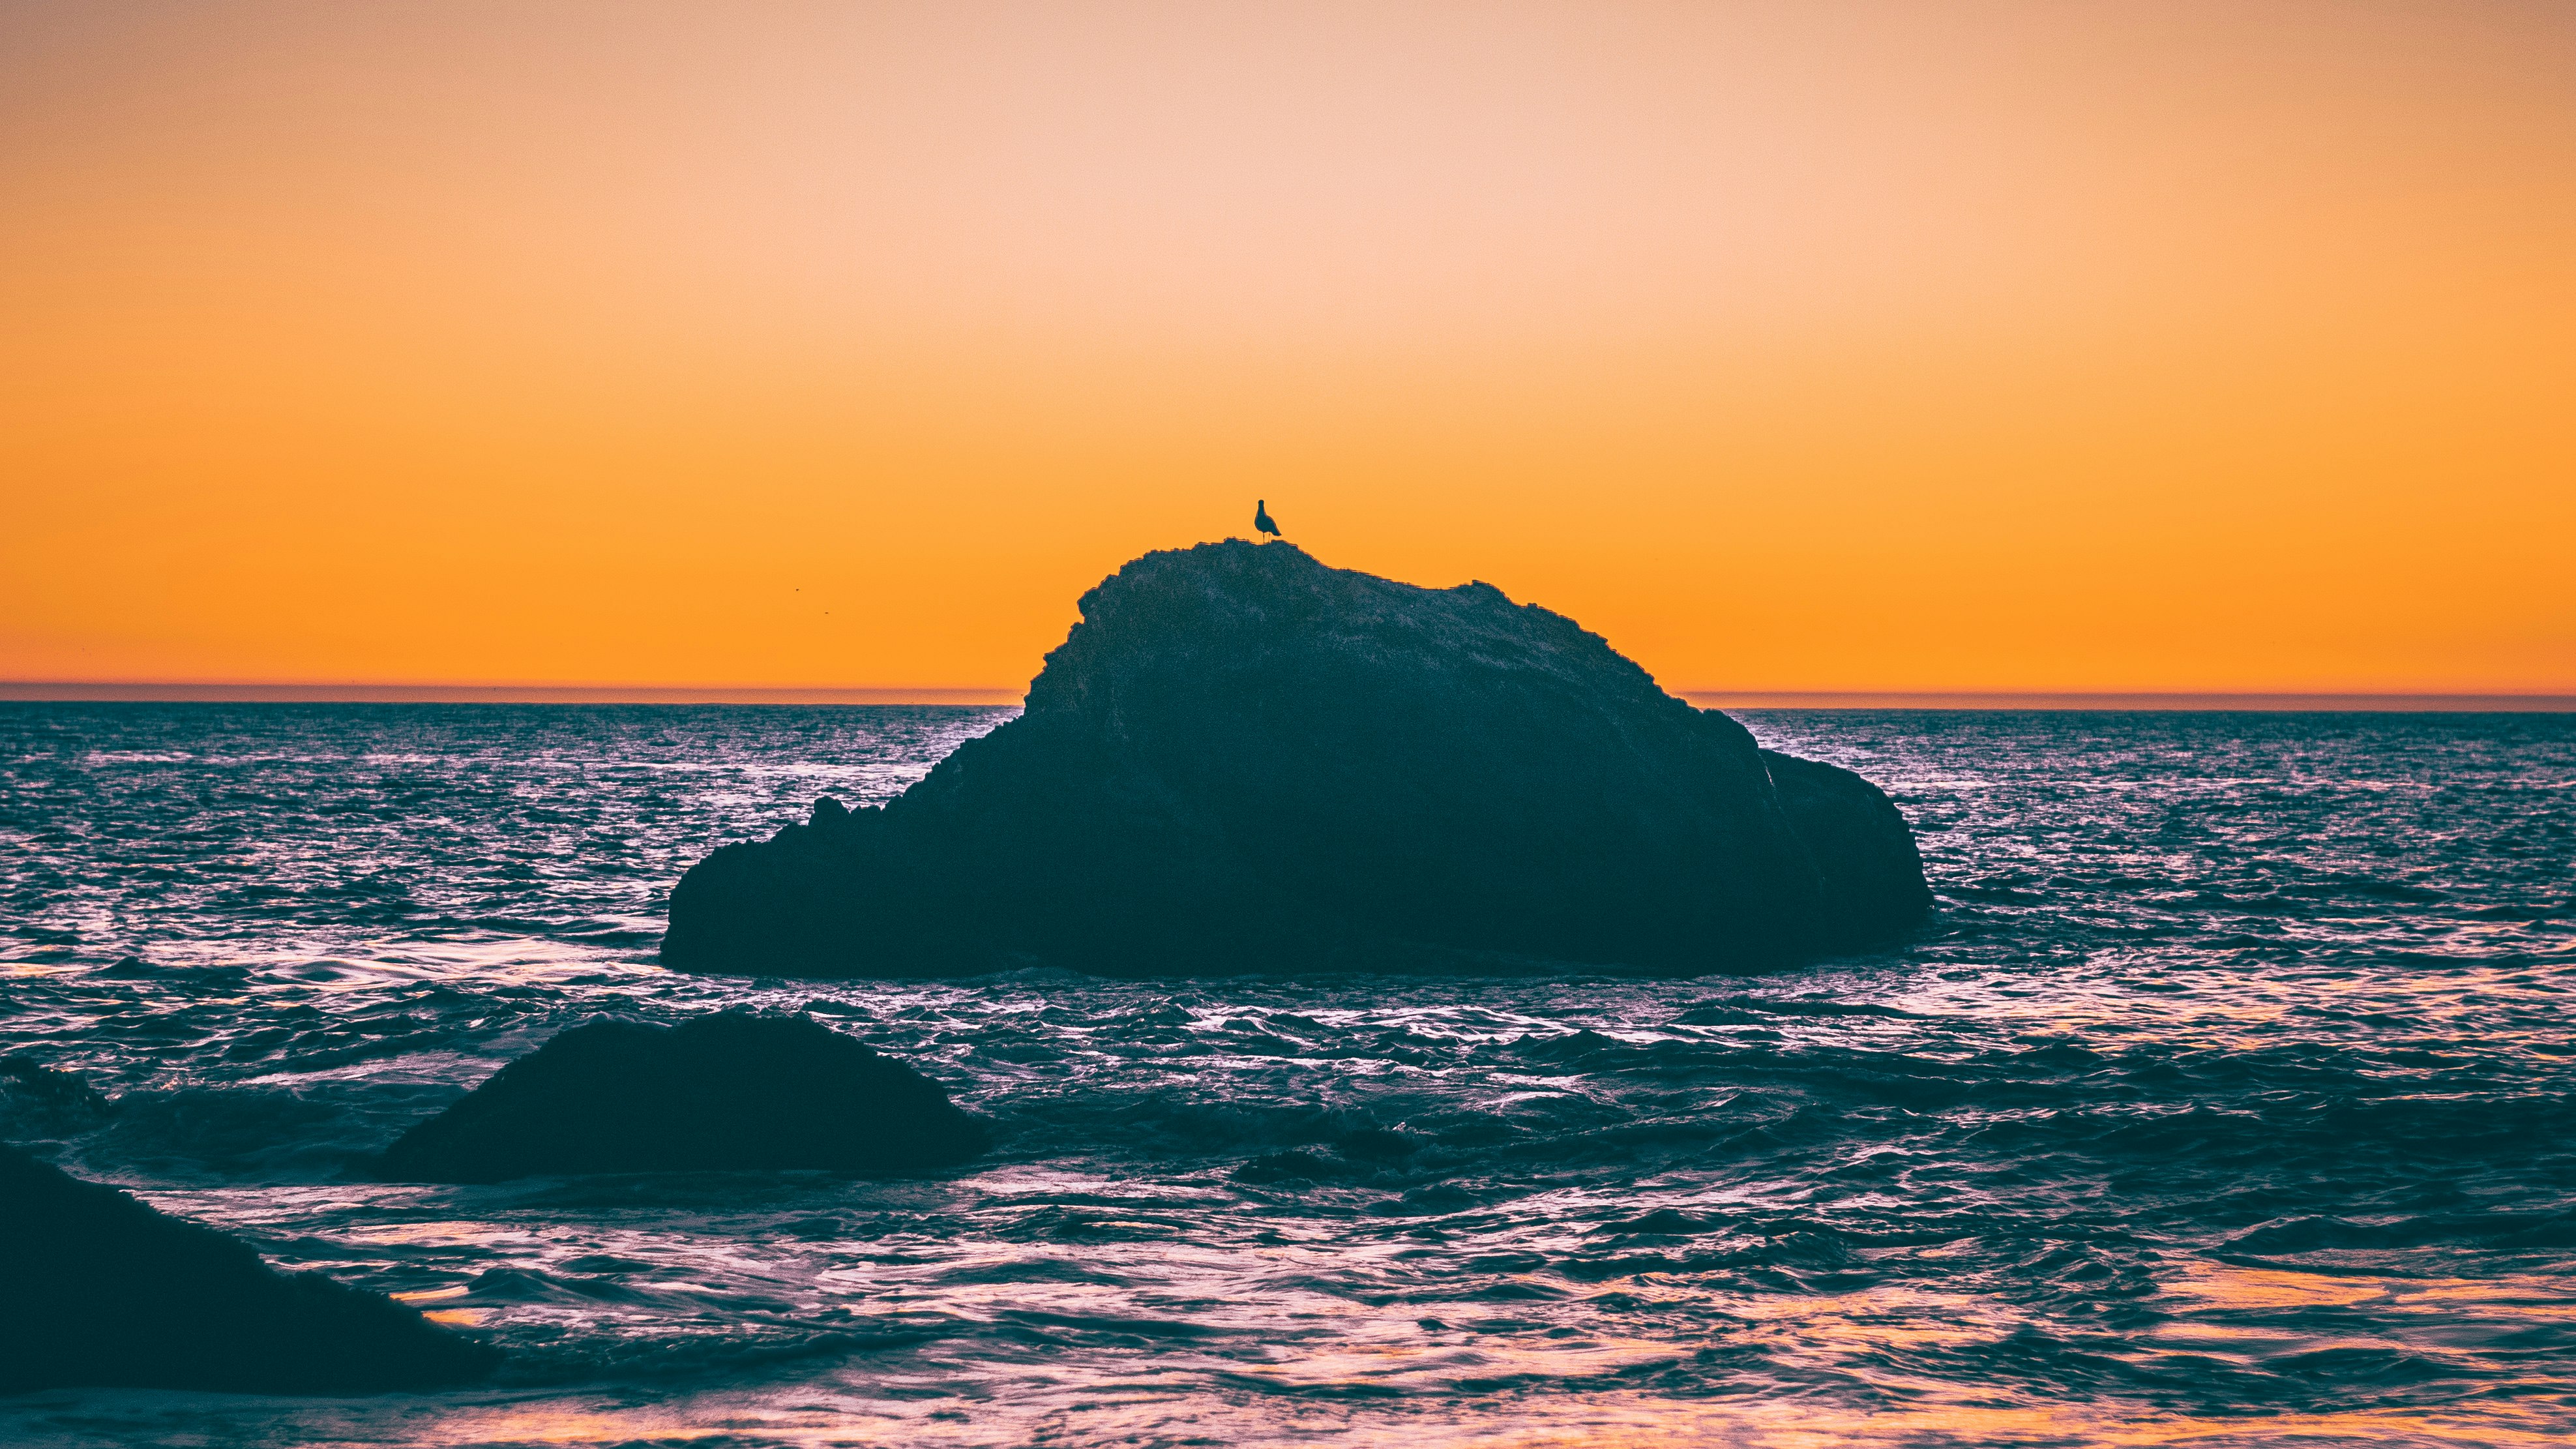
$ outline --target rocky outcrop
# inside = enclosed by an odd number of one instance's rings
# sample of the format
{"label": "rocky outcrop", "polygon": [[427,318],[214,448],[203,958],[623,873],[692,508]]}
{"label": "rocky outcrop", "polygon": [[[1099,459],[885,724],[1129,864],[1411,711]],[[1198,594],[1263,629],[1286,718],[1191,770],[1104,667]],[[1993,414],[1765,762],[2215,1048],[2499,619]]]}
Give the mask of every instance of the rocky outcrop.
{"label": "rocky outcrop", "polygon": [[440,1115],[407,1132],[383,1157],[379,1174],[392,1180],[478,1183],[535,1175],[682,1170],[819,1168],[864,1173],[910,1172],[954,1165],[983,1150],[985,1130],[928,1077],[804,1016],[766,1017],[729,1011],[695,1018],[676,1028],[601,1018],[570,1029],[502,1070]]}
{"label": "rocky outcrop", "polygon": [[168,1217],[121,1191],[76,1180],[14,1148],[0,1146],[0,1394],[61,1387],[122,1387],[300,1394],[348,1394],[435,1388],[482,1378],[497,1360],[491,1348],[435,1327],[398,1302],[311,1274],[280,1274],[248,1246],[215,1230]]}
{"label": "rocky outcrop", "polygon": [[1859,945],[1904,928],[1930,903],[1910,831],[1880,791],[1846,770],[1765,752],[1727,715],[1691,707],[1572,621],[1478,582],[1436,591],[1324,566],[1290,545],[1230,542],[1140,557],[1082,598],[1082,619],[1031,686],[1023,715],[959,749],[888,806],[850,811],[830,800],[768,842],[720,848],[675,889],[662,959],[683,969],[836,976],[952,972],[1040,962],[1114,973],[1224,972],[1252,967],[1490,967],[1530,958],[1672,972],[1777,962]]}

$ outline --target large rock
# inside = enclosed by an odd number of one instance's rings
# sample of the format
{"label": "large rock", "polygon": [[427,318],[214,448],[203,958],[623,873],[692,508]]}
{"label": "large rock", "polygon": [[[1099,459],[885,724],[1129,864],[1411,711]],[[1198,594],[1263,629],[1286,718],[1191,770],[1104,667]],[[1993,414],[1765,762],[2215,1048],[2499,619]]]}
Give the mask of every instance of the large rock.
{"label": "large rock", "polygon": [[214,1230],[172,1218],[111,1187],[78,1181],[14,1148],[0,1146],[0,1394],[61,1387],[126,1387],[247,1392],[345,1394],[434,1388],[481,1378],[497,1359],[491,1348],[435,1327],[400,1303],[314,1275],[277,1273],[245,1244]]}
{"label": "large rock", "polygon": [[535,1175],[682,1170],[818,1168],[857,1172],[908,1172],[953,1165],[983,1150],[985,1130],[927,1077],[803,1016],[769,1018],[727,1011],[693,1019],[675,1028],[601,1018],[562,1032],[534,1053],[513,1062],[446,1111],[407,1132],[382,1158],[380,1174],[394,1180],[478,1183]]}
{"label": "large rock", "polygon": [[1325,567],[1290,545],[1229,542],[1139,557],[1081,599],[1082,619],[1031,686],[1023,715],[959,749],[891,804],[850,812],[831,800],[769,841],[718,849],[675,888],[663,961],[692,970],[831,975],[931,973],[1040,961],[1102,972],[1166,973],[1268,967],[1484,967],[1527,958],[1673,971],[1777,962],[1860,945],[1902,930],[1930,903],[1910,831],[1883,793],[1849,771],[1762,751],[1736,721],[1665,694],[1643,670],[1565,618],[1478,582],[1439,591]]}

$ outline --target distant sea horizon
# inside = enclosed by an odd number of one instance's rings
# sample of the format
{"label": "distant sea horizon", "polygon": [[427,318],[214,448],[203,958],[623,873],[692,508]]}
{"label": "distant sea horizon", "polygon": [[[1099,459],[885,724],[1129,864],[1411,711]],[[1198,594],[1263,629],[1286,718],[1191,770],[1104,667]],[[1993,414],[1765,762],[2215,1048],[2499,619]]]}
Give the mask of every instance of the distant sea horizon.
{"label": "distant sea horizon", "polygon": [[[875,686],[480,683],[181,681],[0,681],[0,701],[27,702],[738,704],[1017,706],[1025,689],[974,685],[897,685]],[[2576,693],[2504,692],[2112,691],[1677,689],[1672,692],[1702,707],[1747,709],[2120,710],[2391,712],[2576,712]]]}

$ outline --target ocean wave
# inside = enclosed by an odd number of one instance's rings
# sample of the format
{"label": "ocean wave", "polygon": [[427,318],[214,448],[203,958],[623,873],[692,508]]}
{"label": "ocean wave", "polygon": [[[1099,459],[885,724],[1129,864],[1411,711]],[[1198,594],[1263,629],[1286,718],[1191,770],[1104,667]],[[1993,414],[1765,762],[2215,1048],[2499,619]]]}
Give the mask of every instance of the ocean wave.
{"label": "ocean wave", "polygon": [[[814,792],[882,799],[1000,713],[953,711],[0,705],[0,901],[12,970],[0,1008],[0,1126],[68,1166],[248,1236],[281,1262],[399,1293],[512,1354],[501,1389],[418,1404],[251,1409],[179,1399],[0,1407],[0,1437],[40,1443],[61,1414],[88,1414],[130,1440],[503,1442],[592,1413],[604,1438],[719,1422],[760,1443],[801,1404],[885,1438],[1025,1443],[1112,1423],[1140,1439],[1465,1438],[1508,1422],[1579,1437],[1708,1405],[1810,1415],[1826,1440],[1880,1422],[1925,1442],[2333,1434],[2494,1442],[2576,1436],[2576,1052],[2567,1045],[2576,941],[2562,802],[2576,771],[2576,722],[2447,718],[1753,714],[1765,743],[1865,767],[1917,822],[1940,912],[1902,948],[1770,975],[1672,981],[1571,973],[1114,981],[1042,965],[963,981],[809,981],[681,976],[650,959],[671,880],[710,846],[804,818]],[[448,1188],[372,1181],[371,1155],[508,1061],[595,1015],[664,1022],[729,1008],[807,1012],[930,1073],[995,1128],[989,1156],[945,1175],[643,1174]]]}

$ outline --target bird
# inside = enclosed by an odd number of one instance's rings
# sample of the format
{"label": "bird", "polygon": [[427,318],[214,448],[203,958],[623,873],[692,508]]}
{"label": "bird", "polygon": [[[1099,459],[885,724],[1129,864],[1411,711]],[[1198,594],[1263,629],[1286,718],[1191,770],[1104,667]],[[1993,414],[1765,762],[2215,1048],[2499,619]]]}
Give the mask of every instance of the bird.
{"label": "bird", "polygon": [[1254,526],[1257,533],[1280,537],[1285,537],[1266,511],[1266,500],[1257,500]]}

